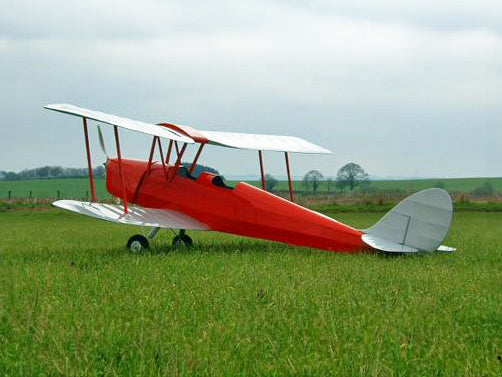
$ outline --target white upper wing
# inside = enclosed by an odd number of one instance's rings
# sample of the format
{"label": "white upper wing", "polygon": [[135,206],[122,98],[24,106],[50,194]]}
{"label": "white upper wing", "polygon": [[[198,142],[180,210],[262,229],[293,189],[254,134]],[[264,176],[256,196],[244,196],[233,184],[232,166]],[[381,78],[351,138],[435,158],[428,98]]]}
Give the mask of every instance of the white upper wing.
{"label": "white upper wing", "polygon": [[210,144],[218,145],[233,148],[243,149],[262,150],[290,152],[321,154],[330,154],[331,151],[314,144],[298,137],[273,135],[250,134],[244,133],[234,133],[202,130],[198,131],[207,138]]}
{"label": "white upper wing", "polygon": [[47,109],[63,113],[74,115],[91,119],[104,123],[156,136],[187,143],[195,143],[192,139],[174,130],[152,124],[120,117],[118,116],[101,112],[87,109],[68,104],[51,104],[44,107]]}
{"label": "white upper wing", "polygon": [[208,226],[191,217],[179,212],[172,210],[156,209],[152,209],[135,206],[129,208],[128,213],[124,215],[123,207],[118,205],[98,203],[93,203],[70,200],[60,200],[51,204],[57,207],[88,216],[116,223],[152,227],[157,227],[175,229],[209,230]]}

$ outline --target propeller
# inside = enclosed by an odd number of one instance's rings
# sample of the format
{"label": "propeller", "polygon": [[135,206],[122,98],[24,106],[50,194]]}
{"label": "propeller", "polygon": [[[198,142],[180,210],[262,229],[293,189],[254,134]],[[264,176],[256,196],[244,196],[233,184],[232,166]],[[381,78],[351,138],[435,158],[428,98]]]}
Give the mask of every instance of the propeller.
{"label": "propeller", "polygon": [[98,131],[98,135],[99,141],[101,148],[107,159],[107,161],[109,160],[109,156],[106,150],[106,149],[103,136],[100,125],[97,126]]}

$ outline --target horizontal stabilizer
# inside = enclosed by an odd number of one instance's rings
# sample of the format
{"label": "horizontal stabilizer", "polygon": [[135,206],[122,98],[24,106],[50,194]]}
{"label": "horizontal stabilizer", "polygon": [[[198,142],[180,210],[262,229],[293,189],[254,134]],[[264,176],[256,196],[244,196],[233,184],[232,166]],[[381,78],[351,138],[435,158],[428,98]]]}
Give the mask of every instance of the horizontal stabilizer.
{"label": "horizontal stabilizer", "polygon": [[194,143],[193,139],[178,132],[170,129],[153,124],[124,118],[114,115],[79,107],[68,104],[52,104],[45,106],[46,109],[90,119],[103,123],[151,135],[187,143]]}
{"label": "horizontal stabilizer", "polygon": [[449,253],[454,252],[458,249],[451,247],[450,247],[443,245],[441,245],[437,250],[437,251],[445,253]]}
{"label": "horizontal stabilizer", "polygon": [[124,215],[123,207],[118,205],[98,203],[93,203],[70,200],[60,200],[52,203],[54,206],[84,215],[121,224],[177,229],[205,230],[209,230],[209,227],[195,219],[182,213],[172,210],[143,208],[138,206],[130,207],[128,213]]}
{"label": "horizontal stabilizer", "polygon": [[388,252],[403,253],[415,253],[420,251],[415,248],[405,245],[394,242],[374,236],[367,234],[363,234],[362,238],[365,243],[375,249]]}
{"label": "horizontal stabilizer", "polygon": [[452,200],[448,193],[442,189],[432,188],[413,194],[399,203],[371,228],[364,230],[363,241],[370,246],[378,250],[405,253],[424,251],[432,252],[436,250],[446,252],[454,251],[456,249],[441,245],[448,233],[452,218],[453,210]]}

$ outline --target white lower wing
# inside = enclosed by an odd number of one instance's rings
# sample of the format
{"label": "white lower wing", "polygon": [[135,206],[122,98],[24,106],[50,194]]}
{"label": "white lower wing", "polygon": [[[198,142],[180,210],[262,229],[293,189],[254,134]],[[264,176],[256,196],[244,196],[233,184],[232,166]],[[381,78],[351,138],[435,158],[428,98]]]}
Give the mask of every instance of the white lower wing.
{"label": "white lower wing", "polygon": [[61,200],[53,203],[54,206],[88,216],[96,218],[121,224],[137,225],[141,226],[154,227],[177,229],[207,230],[211,228],[197,220],[182,213],[172,210],[156,209],[152,209],[140,207],[129,207],[128,213],[124,214],[122,206],[110,204],[84,202],[71,200]]}

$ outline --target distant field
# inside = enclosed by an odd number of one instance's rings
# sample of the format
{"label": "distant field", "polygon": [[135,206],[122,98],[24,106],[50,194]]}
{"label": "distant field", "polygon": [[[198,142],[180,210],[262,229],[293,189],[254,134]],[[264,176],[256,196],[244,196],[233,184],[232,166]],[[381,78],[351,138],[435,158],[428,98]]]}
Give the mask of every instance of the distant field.
{"label": "distant field", "polygon": [[[67,375],[101,376],[200,375],[420,376],[500,376],[502,351],[502,272],[501,213],[455,213],[451,234],[445,243],[460,249],[457,253],[402,257],[386,257],[379,255],[346,255],[207,232],[190,232],[197,244],[192,250],[172,251],[168,245],[173,234],[163,231],[150,253],[137,255],[127,251],[124,245],[129,236],[140,231],[134,227],[121,226],[57,210],[7,212],[0,215],[0,375],[10,376]],[[382,214],[339,214],[339,219],[361,229],[372,225]]]}
{"label": "distant field", "polygon": [[[33,198],[57,198],[59,189],[59,198],[84,198],[90,195],[89,183],[88,179],[76,178],[69,178],[67,179],[45,179],[18,181],[0,181],[0,198],[8,198],[8,191],[11,190],[11,197],[16,198],[30,198],[30,191]],[[101,199],[109,198],[111,196],[106,192],[105,179],[96,179],[96,195]]]}
{"label": "distant field", "polygon": [[[375,181],[371,181],[370,186],[380,190],[398,190],[408,192],[412,192],[434,187],[441,185],[446,191],[459,191],[468,192],[473,190],[486,182],[490,183],[496,191],[502,192],[502,177],[500,178],[459,178],[437,179],[398,180]],[[280,181],[273,189],[288,191],[288,181]],[[294,190],[304,190],[304,186],[302,181],[294,181]],[[328,192],[328,184],[324,181],[320,183],[319,192]],[[249,183],[261,188],[261,181],[249,181]],[[336,181],[334,181],[330,190],[332,193],[336,188]]]}
{"label": "distant field", "polygon": [[[78,179],[45,179],[21,181],[0,181],[0,198],[7,198],[9,189],[13,198],[26,198],[30,197],[30,189],[34,198],[56,198],[59,190],[59,196],[62,198],[84,198],[90,194],[88,180],[86,179],[76,178]],[[379,190],[398,190],[406,192],[411,192],[423,189],[437,186],[439,181],[447,191],[457,191],[467,192],[471,191],[486,182],[490,183],[496,191],[502,192],[502,178],[459,178],[457,179],[434,179],[378,181],[371,181],[371,186]],[[106,191],[104,179],[97,179],[96,184],[97,196],[102,199],[111,197]],[[274,189],[284,191],[288,190],[288,186],[287,181],[280,181]],[[326,182],[321,182],[319,193],[327,192],[328,188]],[[305,190],[301,181],[295,181],[294,186],[296,190]],[[261,188],[260,181],[249,181],[249,183]],[[239,181],[230,181],[230,184],[235,184]],[[331,191],[335,190],[334,182]]]}
{"label": "distant field", "polygon": [[448,191],[462,191],[466,192],[471,191],[487,182],[491,184],[496,191],[502,192],[502,178],[453,178],[449,179],[424,179],[414,180],[392,181],[372,181],[371,185],[373,185],[380,190],[389,190],[398,189],[406,191],[417,191],[428,188],[435,187],[440,183],[444,185],[443,188]]}

